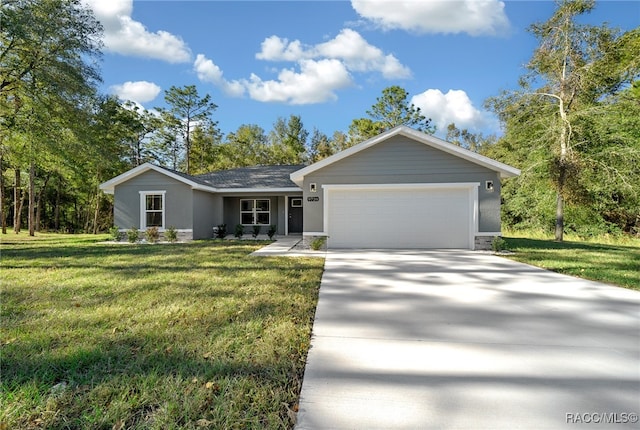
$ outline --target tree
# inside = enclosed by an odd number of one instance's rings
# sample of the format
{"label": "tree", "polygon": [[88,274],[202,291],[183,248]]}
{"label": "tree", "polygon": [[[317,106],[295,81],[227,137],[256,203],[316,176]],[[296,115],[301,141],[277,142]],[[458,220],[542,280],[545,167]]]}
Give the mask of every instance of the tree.
{"label": "tree", "polygon": [[337,131],[330,137],[314,128],[311,139],[308,154],[309,161],[315,162],[328,157],[349,147],[347,137],[344,133]]}
{"label": "tree", "polygon": [[303,123],[300,116],[291,115],[287,121],[283,118],[278,118],[274,124],[273,129],[269,135],[270,151],[270,160],[272,164],[299,164],[305,161],[308,132],[304,127]]}
{"label": "tree", "polygon": [[369,118],[354,119],[349,128],[349,140],[354,144],[375,136],[385,131],[400,125],[405,125],[430,134],[435,133],[435,128],[431,126],[431,120],[422,115],[421,109],[408,101],[408,92],[399,86],[392,86],[384,89],[381,96],[376,99],[376,103],[366,112]]}
{"label": "tree", "polygon": [[640,144],[640,81],[635,81],[632,86],[603,98],[590,109],[580,112],[574,122],[575,134],[580,136],[582,141],[590,142],[581,151],[581,158],[588,168],[581,170],[579,179],[582,186],[581,199],[592,213],[588,213],[589,218],[599,220],[603,227],[608,230],[616,227],[628,232],[640,235]]}
{"label": "tree", "polygon": [[162,122],[160,118],[154,113],[147,110],[131,102],[125,102],[116,109],[113,116],[113,120],[119,125],[125,138],[129,145],[129,162],[132,167],[138,166],[146,162],[155,161],[157,156],[151,137],[161,128]]}
{"label": "tree", "polygon": [[221,141],[222,135],[218,128],[209,123],[203,126],[197,125],[194,130],[192,136],[192,167],[191,165],[192,174],[198,174],[207,173],[215,169],[216,164],[221,154]]}
{"label": "tree", "polygon": [[453,123],[449,123],[447,129],[446,140],[449,142],[475,152],[482,153],[491,145],[495,143],[496,137],[492,135],[490,136],[485,136],[481,133],[473,133],[466,129],[460,129]]}
{"label": "tree", "polygon": [[352,120],[348,132],[348,146],[352,146],[376,136],[385,131],[381,124],[369,118],[361,118]]}
{"label": "tree", "polygon": [[[594,0],[561,0],[551,18],[545,22],[533,24],[530,29],[539,42],[527,66],[528,73],[521,78],[519,91],[504,93],[488,102],[504,124],[506,132],[503,141],[516,149],[525,168],[520,183],[531,178],[534,171],[538,178],[544,177],[553,184],[555,195],[555,239],[562,242],[565,225],[565,204],[569,201],[579,202],[584,194],[584,174],[587,168],[588,150],[592,142],[587,139],[588,133],[578,127],[579,118],[585,113],[591,111],[605,95],[612,94],[630,83],[633,76],[637,75],[637,58],[626,55],[628,45],[619,42],[626,39],[605,25],[600,26],[582,25],[576,22],[577,16],[590,12],[595,6]],[[622,66],[610,60],[628,58]]]}
{"label": "tree", "polygon": [[329,139],[327,135],[321,132],[316,128],[314,128],[311,138],[309,152],[308,157],[311,162],[316,162],[329,156],[335,153],[332,143]]}
{"label": "tree", "polygon": [[193,128],[198,125],[205,126],[205,123],[209,123],[213,126],[218,123],[211,120],[211,114],[217,109],[217,105],[211,101],[211,96],[208,94],[201,98],[198,94],[195,85],[189,85],[182,87],[172,86],[169,90],[165,91],[165,101],[170,106],[168,110],[158,109],[165,114],[164,118],[170,121],[171,128],[177,124],[182,124],[179,128],[180,135],[178,136],[182,143],[184,153],[185,173],[190,174],[192,140],[191,135]]}
{"label": "tree", "polygon": [[155,134],[151,137],[153,147],[157,148],[157,152],[156,157],[160,164],[170,166],[174,170],[178,169],[180,161],[183,156],[183,151],[182,142],[180,137],[183,131],[183,123],[180,119],[175,117],[165,110],[159,109],[160,115],[160,122],[159,127]]}
{"label": "tree", "polygon": [[236,131],[228,134],[222,147],[221,158],[218,162],[218,168],[231,168],[258,165],[271,164],[269,157],[267,138],[263,129],[257,125],[251,124],[243,124]]}
{"label": "tree", "polygon": [[436,131],[431,128],[431,120],[422,115],[420,108],[407,101],[408,95],[407,91],[397,85],[383,89],[382,96],[377,98],[377,101],[367,113],[373,120],[380,124],[383,130],[388,130],[400,125],[405,125],[421,131],[432,133]]}
{"label": "tree", "polygon": [[[100,54],[100,37],[102,29],[88,8],[81,5],[80,0],[15,0],[2,5],[0,20],[2,24],[0,35],[0,104],[3,120],[0,124],[0,147],[18,174],[22,165],[29,168],[29,233],[33,235],[35,228],[35,176],[38,164],[54,153],[53,147],[52,130],[58,130],[78,122],[71,119],[77,113],[85,98],[92,95],[100,76],[94,61]],[[19,231],[20,212],[16,210],[13,217]]]}

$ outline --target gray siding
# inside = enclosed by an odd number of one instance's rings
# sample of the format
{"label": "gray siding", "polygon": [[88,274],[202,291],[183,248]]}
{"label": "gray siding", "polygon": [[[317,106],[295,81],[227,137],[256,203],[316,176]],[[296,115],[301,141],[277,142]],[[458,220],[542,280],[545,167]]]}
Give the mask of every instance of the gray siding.
{"label": "gray siding", "polygon": [[195,190],[193,192],[193,239],[205,239],[213,237],[213,228],[223,222],[223,210],[222,206],[223,202],[221,196],[201,191]]}
{"label": "gray siding", "polygon": [[[304,196],[304,232],[323,232],[323,194],[322,185],[331,184],[375,184],[480,182],[479,195],[479,231],[495,232],[500,230],[500,188],[499,173],[402,136],[394,136],[388,140],[323,168],[305,177],[303,189]],[[484,183],[490,180],[494,183],[494,192],[486,192]],[[310,193],[310,183],[316,183],[317,193]],[[308,201],[307,197],[318,197],[320,201],[312,202]],[[406,226],[396,226],[396,228],[406,228]]]}
{"label": "gray siding", "polygon": [[149,170],[115,187],[114,194],[114,223],[120,228],[127,229],[133,227],[140,228],[140,191],[166,191],[165,198],[165,227],[173,226],[178,229],[192,229],[193,211],[193,194],[190,186],[155,171]]}

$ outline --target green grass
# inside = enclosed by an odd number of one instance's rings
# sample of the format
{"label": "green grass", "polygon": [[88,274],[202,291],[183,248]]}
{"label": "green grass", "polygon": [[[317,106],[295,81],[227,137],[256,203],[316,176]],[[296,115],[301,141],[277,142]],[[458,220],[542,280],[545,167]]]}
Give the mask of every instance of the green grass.
{"label": "green grass", "polygon": [[631,289],[640,290],[640,240],[628,237],[606,237],[594,238],[587,241],[571,236],[567,236],[564,242],[556,242],[551,238],[543,234],[534,232],[519,232],[504,232],[508,250],[516,252],[505,256],[511,259],[565,274],[615,285]]}
{"label": "green grass", "polygon": [[1,380],[0,428],[60,428],[134,429],[209,428],[239,429],[292,427],[291,411],[296,409],[323,264],[323,259],[248,257],[260,245],[250,242],[197,241],[181,244],[138,245],[97,243],[108,236],[42,234],[35,238],[10,234],[2,237],[0,282],[2,288],[0,316]]}

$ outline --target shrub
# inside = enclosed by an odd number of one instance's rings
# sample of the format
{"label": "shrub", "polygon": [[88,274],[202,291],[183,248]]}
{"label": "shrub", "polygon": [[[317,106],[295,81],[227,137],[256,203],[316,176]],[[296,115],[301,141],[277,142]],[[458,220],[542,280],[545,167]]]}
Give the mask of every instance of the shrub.
{"label": "shrub", "polygon": [[139,232],[137,228],[136,227],[132,227],[131,229],[127,231],[127,238],[129,243],[135,243],[138,241],[139,237]]}
{"label": "shrub", "polygon": [[171,226],[165,231],[165,239],[170,242],[173,243],[177,241],[177,231],[175,227]]}
{"label": "shrub", "polygon": [[227,225],[225,224],[221,224],[217,226],[216,238],[223,239],[226,237],[227,233]]}
{"label": "shrub", "polygon": [[151,243],[155,243],[158,242],[160,236],[158,227],[148,227],[145,233],[146,240]]}
{"label": "shrub", "polygon": [[492,241],[492,250],[495,252],[499,252],[503,251],[507,249],[507,243],[503,238],[499,236],[495,236],[493,240]]}
{"label": "shrub", "polygon": [[310,247],[314,250],[318,250],[322,249],[325,243],[326,239],[326,237],[322,236],[324,237],[317,237],[312,240],[310,244]]}
{"label": "shrub", "polygon": [[252,228],[252,236],[255,240],[257,238],[261,231],[261,226],[258,225],[254,225]]}
{"label": "shrub", "polygon": [[112,239],[112,240],[116,241],[116,242],[120,240],[121,236],[118,226],[114,226],[109,229],[109,233]]}
{"label": "shrub", "polygon": [[267,234],[269,238],[269,239],[273,239],[273,236],[276,234],[277,230],[277,226],[275,225],[270,225],[269,230],[268,228]]}
{"label": "shrub", "polygon": [[240,239],[243,237],[244,233],[244,226],[241,224],[237,224],[235,228],[234,236],[238,239]]}

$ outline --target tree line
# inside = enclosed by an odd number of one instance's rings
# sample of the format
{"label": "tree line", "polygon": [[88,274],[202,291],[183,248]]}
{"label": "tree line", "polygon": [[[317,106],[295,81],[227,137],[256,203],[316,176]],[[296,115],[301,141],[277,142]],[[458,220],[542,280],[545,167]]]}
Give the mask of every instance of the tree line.
{"label": "tree line", "polygon": [[[254,165],[313,163],[401,124],[429,133],[436,132],[430,120],[408,100],[409,94],[399,86],[385,88],[365,116],[353,119],[348,130],[327,135],[314,128],[309,132],[299,115],[276,119],[269,132],[254,124],[245,124],[224,136],[214,118],[217,107],[209,94],[199,95],[195,85],[173,86],[164,92],[165,107],[149,109],[99,93],[102,26],[79,0],[7,0],[2,4],[0,62],[0,217],[4,234],[10,224],[17,233],[26,225],[30,234],[40,230],[102,232],[112,225],[112,200],[98,190],[98,184],[147,161],[190,174]],[[640,231],[640,98],[639,69],[640,37],[637,29],[624,33],[605,26],[578,25],[577,18],[593,9],[595,2],[588,0],[559,1],[554,15],[546,22],[533,24],[529,30],[539,41],[517,90],[505,91],[485,103],[501,120],[503,136],[485,136],[450,124],[445,132],[448,141],[520,168],[524,174],[503,184],[503,221],[512,227],[555,229],[559,241],[564,231],[571,230],[584,234]]]}

